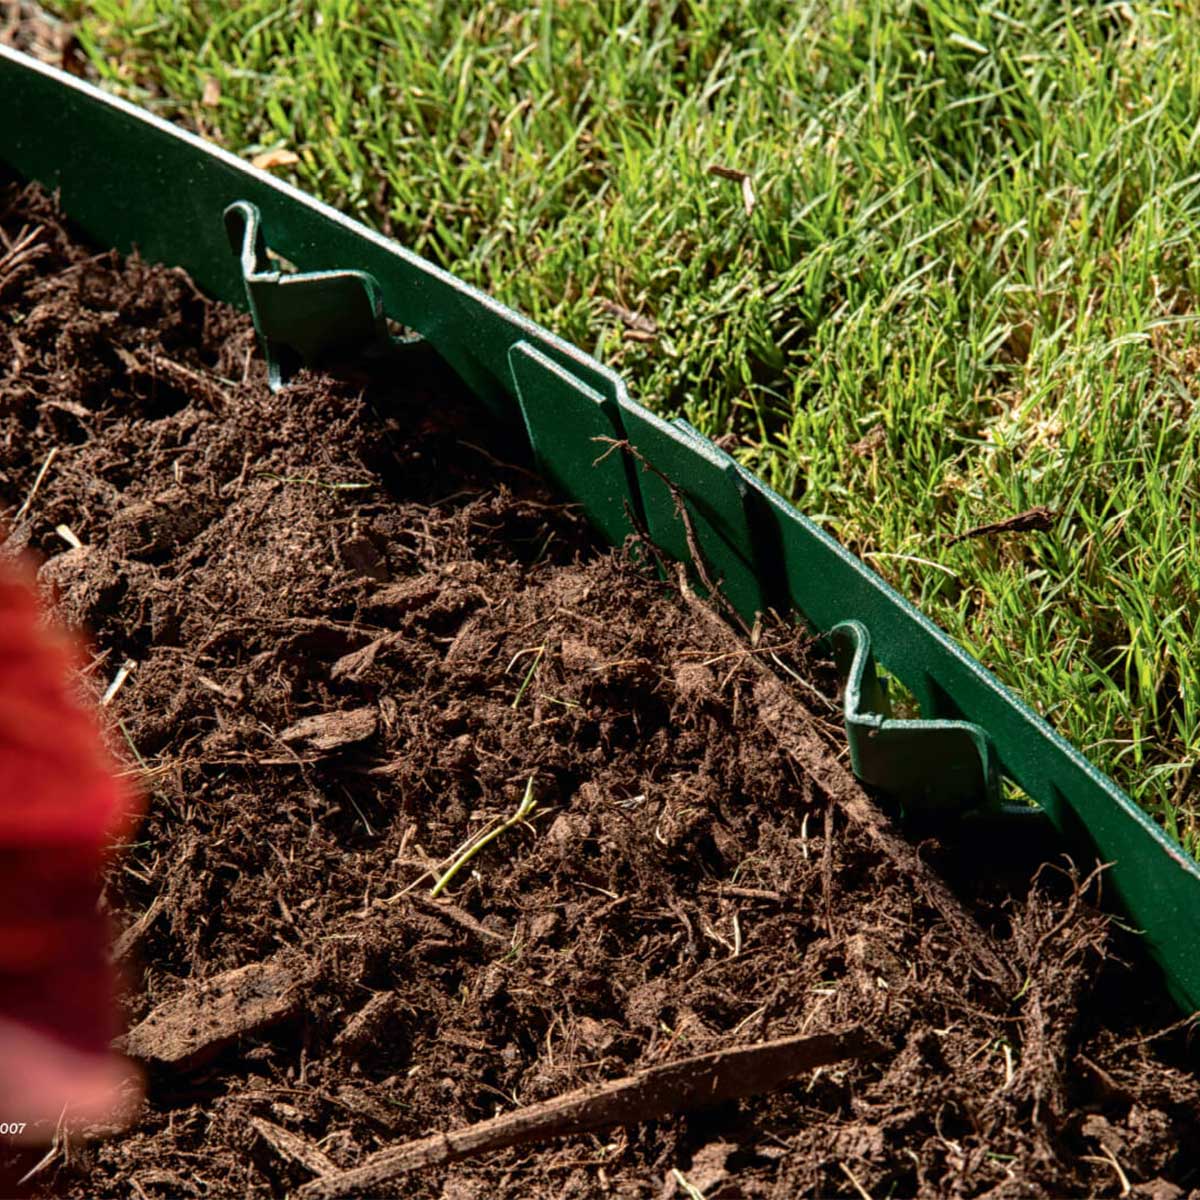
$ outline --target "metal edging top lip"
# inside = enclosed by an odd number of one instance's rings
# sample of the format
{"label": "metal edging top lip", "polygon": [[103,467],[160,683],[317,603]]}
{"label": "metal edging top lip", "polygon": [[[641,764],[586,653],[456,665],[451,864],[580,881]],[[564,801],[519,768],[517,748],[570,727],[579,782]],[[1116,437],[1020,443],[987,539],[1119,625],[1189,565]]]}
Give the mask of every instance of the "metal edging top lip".
{"label": "metal edging top lip", "polygon": [[[1154,921],[1156,939],[1172,943],[1171,961],[1189,963],[1196,939],[1200,866],[1109,778],[953,639],[886,583],[879,575],[745,468],[735,465],[745,483],[781,519],[797,526],[814,556],[855,575],[856,602],[875,607],[871,621],[890,629],[891,642],[879,635],[878,657],[887,665],[890,655],[909,660],[909,671],[921,671],[959,707],[959,689],[971,692],[970,709],[961,708],[962,715],[983,727],[1006,725],[1005,742],[1026,766],[1025,774],[1043,787],[1026,787],[1037,799],[1039,790],[1069,815],[1082,820],[1073,801],[1060,790],[1060,781],[1089,794],[1085,829],[1103,829],[1109,844],[1140,829],[1132,844],[1132,879],[1165,863],[1162,854],[1188,879],[1176,888],[1155,882],[1151,894],[1162,897],[1162,918]],[[733,462],[707,439],[688,438],[630,398],[622,377],[570,343],[381,234],[225,150],[125,100],[31,58],[0,46],[0,63],[36,75],[94,105],[218,164],[231,178],[307,213],[340,245],[339,254],[358,241],[378,272],[390,257],[408,285],[427,279],[445,291],[434,298],[448,305],[451,320],[466,319],[475,310],[494,343],[478,361],[512,395],[509,353],[522,341],[539,349],[633,419],[689,443],[693,452],[711,464]],[[1190,966],[1184,972],[1200,1003],[1200,974]],[[940,676],[920,664],[924,656],[940,662]],[[849,612],[820,624],[827,627],[859,614]],[[64,98],[64,106],[74,118],[79,104]],[[1171,920],[1187,922],[1176,937]],[[391,315],[413,325],[401,311]],[[43,145],[37,152],[52,158]],[[813,601],[818,610],[832,607]]]}

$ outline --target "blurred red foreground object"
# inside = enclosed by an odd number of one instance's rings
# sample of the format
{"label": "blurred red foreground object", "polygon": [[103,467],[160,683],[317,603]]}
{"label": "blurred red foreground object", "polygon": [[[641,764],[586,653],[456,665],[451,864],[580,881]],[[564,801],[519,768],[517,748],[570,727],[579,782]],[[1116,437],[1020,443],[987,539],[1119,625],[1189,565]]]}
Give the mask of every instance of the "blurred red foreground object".
{"label": "blurred red foreground object", "polygon": [[127,830],[137,814],[131,791],[117,778],[93,717],[71,695],[73,647],[66,638],[43,627],[33,586],[11,568],[0,568],[0,1141],[51,1141],[57,1128],[118,1121],[137,1099],[136,1074],[108,1048],[115,1033],[114,975],[108,961],[108,926],[97,905],[105,846]]}

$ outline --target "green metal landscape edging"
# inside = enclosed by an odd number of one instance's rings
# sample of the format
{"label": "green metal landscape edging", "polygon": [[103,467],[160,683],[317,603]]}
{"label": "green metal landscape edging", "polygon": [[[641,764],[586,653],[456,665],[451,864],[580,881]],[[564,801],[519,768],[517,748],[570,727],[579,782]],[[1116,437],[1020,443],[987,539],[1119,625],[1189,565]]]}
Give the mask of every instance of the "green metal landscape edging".
{"label": "green metal landscape edging", "polygon": [[[664,420],[630,399],[620,378],[583,352],[396,244],[213,145],[70,76],[0,47],[0,159],[14,175],[58,190],[64,212],[96,243],[183,268],[210,294],[251,310],[268,355],[273,383],[332,345],[387,340],[386,317],[417,331],[499,417],[524,428],[540,470],[614,543],[642,528],[661,551],[686,564],[698,555],[726,598],[747,622],[764,610],[796,614],[830,641],[845,678],[845,720],[853,768],[861,779],[890,793],[912,812],[999,810],[1001,777],[1010,778],[1039,804],[1081,863],[1111,862],[1106,880],[1166,973],[1171,992],[1186,1011],[1200,1010],[1200,867],[1115,785],[961,648],[844,548],[685,422]],[[894,719],[874,659],[906,685],[919,704],[921,719]],[[289,275],[272,268],[268,248],[298,269]],[[603,455],[614,440],[630,447]]]}

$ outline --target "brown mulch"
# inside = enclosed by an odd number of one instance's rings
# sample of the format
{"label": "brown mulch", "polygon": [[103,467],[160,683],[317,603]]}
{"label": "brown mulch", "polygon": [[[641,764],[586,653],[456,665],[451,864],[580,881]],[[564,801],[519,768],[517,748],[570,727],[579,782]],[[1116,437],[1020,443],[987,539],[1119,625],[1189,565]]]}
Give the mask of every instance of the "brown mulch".
{"label": "brown mulch", "polygon": [[[988,843],[910,843],[848,775],[830,669],[801,635],[771,627],[751,647],[682,587],[593,542],[579,514],[560,506],[444,369],[418,353],[375,370],[311,375],[272,395],[246,318],[203,297],[181,273],[79,248],[43,195],[0,190],[0,517],[11,529],[5,550],[33,556],[61,617],[87,633],[95,654],[80,683],[99,698],[124,665],[127,677],[106,708],[115,744],[144,775],[150,804],[143,826],[113,860],[102,899],[123,931],[116,948],[129,973],[126,1050],[146,1067],[148,1095],[133,1128],[72,1139],[30,1182],[42,1196],[280,1196],[388,1147],[691,1056],[796,1035],[860,1029],[884,1047],[877,1057],[828,1065],[762,1095],[418,1170],[391,1184],[395,1194],[421,1197],[1131,1194],[1167,1200],[1200,1186],[1200,1083],[1187,1029],[1155,1036],[1173,1016],[1132,941],[1095,907],[1104,879],[1084,863],[1007,869]],[[433,885],[468,840],[510,819],[531,780],[537,807],[462,867],[438,897]]]}

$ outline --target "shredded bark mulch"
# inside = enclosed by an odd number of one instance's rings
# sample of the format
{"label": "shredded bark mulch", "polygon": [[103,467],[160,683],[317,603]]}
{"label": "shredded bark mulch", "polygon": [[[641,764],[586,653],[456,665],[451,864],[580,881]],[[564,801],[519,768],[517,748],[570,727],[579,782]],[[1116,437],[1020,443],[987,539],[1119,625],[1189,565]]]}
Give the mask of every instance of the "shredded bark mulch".
{"label": "shredded bark mulch", "polygon": [[[1135,946],[1097,906],[1104,880],[1091,863],[1005,864],[986,842],[910,842],[848,774],[831,669],[795,630],[768,627],[751,646],[677,580],[656,578],[642,555],[598,546],[577,513],[558,504],[446,370],[423,353],[269,389],[247,318],[202,296],[182,273],[81,248],[40,192],[0,190],[0,515],[10,531],[3,551],[31,556],[60,617],[91,639],[81,685],[105,704],[113,741],[150,796],[145,823],[113,858],[102,899],[120,932],[113,951],[129,973],[124,1050],[145,1068],[148,1094],[133,1127],[62,1140],[26,1185],[41,1196],[272,1196],[333,1193],[342,1173],[393,1147],[549,1102],[579,1089],[636,1106],[591,1133],[540,1126],[530,1140],[374,1181],[371,1193],[452,1198],[521,1196],[1130,1195],[1168,1200],[1200,1186],[1200,1085],[1187,1027],[1161,1032],[1173,1016]],[[688,1060],[689,1079],[745,1047],[828,1034],[848,1038],[827,1065],[686,1102],[687,1112],[641,1113],[629,1077]],[[474,840],[497,835],[438,887]],[[12,1151],[7,1168],[37,1163]]]}

